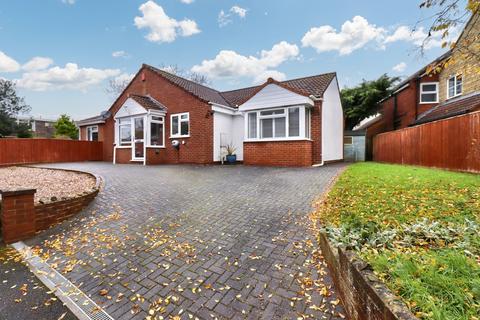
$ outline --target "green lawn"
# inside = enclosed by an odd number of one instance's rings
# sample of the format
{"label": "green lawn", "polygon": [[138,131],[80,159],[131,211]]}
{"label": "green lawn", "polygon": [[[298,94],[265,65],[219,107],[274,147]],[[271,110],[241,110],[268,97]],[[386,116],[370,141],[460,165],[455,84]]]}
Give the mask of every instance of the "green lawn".
{"label": "green lawn", "polygon": [[344,245],[356,250],[363,259],[370,263],[376,273],[392,291],[401,296],[417,317],[427,319],[456,319],[480,320],[480,175],[466,174],[408,166],[391,165],[372,163],[359,163],[351,166],[343,173],[319,209],[318,214],[331,240],[338,245]]}

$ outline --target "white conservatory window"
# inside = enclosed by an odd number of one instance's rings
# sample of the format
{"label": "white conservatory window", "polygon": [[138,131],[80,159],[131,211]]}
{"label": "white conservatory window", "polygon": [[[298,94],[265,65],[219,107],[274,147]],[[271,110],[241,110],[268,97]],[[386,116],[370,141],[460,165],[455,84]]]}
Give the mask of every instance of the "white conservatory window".
{"label": "white conservatory window", "polygon": [[274,108],[276,109],[253,111],[247,112],[246,117],[246,137],[247,141],[258,140],[288,140],[309,139],[310,135],[310,110],[302,106],[292,106],[294,107]]}
{"label": "white conservatory window", "polygon": [[118,141],[120,146],[130,146],[132,142],[132,131],[131,118],[125,118],[127,119],[122,119],[118,120],[119,124],[118,126],[119,130],[118,133],[119,137]]}

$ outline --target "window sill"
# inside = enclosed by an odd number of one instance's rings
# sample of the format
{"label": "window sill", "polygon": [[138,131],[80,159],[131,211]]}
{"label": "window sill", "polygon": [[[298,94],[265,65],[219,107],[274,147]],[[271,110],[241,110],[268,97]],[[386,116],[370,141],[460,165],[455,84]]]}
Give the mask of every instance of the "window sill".
{"label": "window sill", "polygon": [[131,146],[114,146],[118,149],[130,149],[133,147]]}
{"label": "window sill", "polygon": [[440,101],[425,102],[420,101],[419,104],[438,104],[439,102]]}
{"label": "window sill", "polygon": [[447,97],[447,101],[448,100],[458,97],[462,95],[462,94],[463,93],[452,96]]}
{"label": "window sill", "polygon": [[146,148],[150,148],[161,149],[165,149],[165,146],[156,146],[152,145],[150,146],[146,146]]}
{"label": "window sill", "polygon": [[243,141],[246,142],[276,142],[301,141],[313,141],[312,139],[306,138],[270,138],[268,139],[247,139]]}
{"label": "window sill", "polygon": [[190,138],[190,135],[184,135],[182,136],[170,136],[169,139],[179,139],[186,138]]}

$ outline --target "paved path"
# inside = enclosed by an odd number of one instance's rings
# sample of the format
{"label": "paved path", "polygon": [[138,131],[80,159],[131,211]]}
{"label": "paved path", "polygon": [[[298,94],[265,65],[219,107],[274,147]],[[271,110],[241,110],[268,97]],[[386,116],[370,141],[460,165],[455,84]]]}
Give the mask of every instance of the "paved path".
{"label": "paved path", "polygon": [[315,198],[320,195],[343,165],[334,165],[317,168],[286,169],[237,166],[159,166],[117,165],[92,162],[48,165],[52,167],[82,170],[102,175],[106,186],[89,208],[70,221],[44,232],[27,243],[43,249],[43,254],[68,278],[76,284],[115,319],[143,319],[149,315],[154,319],[166,318],[183,319],[295,319],[299,318],[333,319],[340,318],[343,314],[326,268],[319,252],[313,254],[315,237],[309,230],[307,215]]}

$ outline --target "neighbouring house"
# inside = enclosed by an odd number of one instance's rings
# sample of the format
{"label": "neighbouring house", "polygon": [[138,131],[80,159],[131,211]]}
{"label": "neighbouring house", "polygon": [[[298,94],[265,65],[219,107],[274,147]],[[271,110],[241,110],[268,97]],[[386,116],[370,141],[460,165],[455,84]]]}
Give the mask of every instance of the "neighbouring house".
{"label": "neighbouring house", "polygon": [[127,87],[108,110],[99,116],[77,122],[80,128],[81,139],[103,141],[103,156],[105,160],[120,163],[166,164],[173,163],[189,163],[208,164],[219,162],[225,157],[227,146],[235,146],[238,160],[250,165],[295,166],[308,166],[343,160],[343,113],[336,74],[330,73],[280,82],[270,78],[263,85],[229,91],[221,92],[148,65],[144,64]]}
{"label": "neighbouring house", "polygon": [[56,120],[49,119],[45,119],[41,117],[27,116],[17,116],[16,119],[17,123],[23,123],[28,124],[32,133],[34,137],[45,138],[53,138],[55,131],[54,125]]}
{"label": "neighbouring house", "polygon": [[367,159],[372,159],[373,137],[380,133],[401,129],[412,126],[455,116],[475,111],[480,110],[480,62],[478,58],[466,58],[470,53],[477,57],[480,53],[480,13],[478,12],[471,17],[457,41],[457,45],[403,81],[394,88],[392,94],[379,102],[379,114],[356,126],[354,130],[366,130]]}

